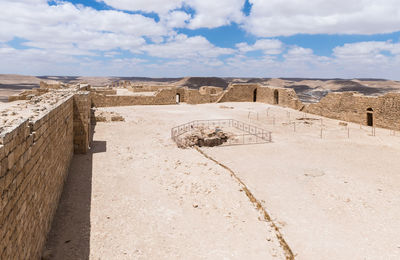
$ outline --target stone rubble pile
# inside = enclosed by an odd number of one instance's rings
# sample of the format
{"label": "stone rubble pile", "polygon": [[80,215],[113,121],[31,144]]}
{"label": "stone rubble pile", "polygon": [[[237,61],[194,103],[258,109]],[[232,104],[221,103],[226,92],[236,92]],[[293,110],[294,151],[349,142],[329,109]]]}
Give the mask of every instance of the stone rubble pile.
{"label": "stone rubble pile", "polygon": [[115,112],[102,111],[100,110],[94,109],[94,117],[96,122],[112,122],[121,121],[125,121],[125,118],[119,114]]}
{"label": "stone rubble pile", "polygon": [[194,129],[191,131],[182,135],[179,139],[178,143],[178,147],[183,148],[187,148],[195,146],[204,147],[202,146],[212,147],[221,145],[226,142],[227,142],[229,138],[234,134],[225,132],[218,127],[212,128],[203,127],[199,127]]}

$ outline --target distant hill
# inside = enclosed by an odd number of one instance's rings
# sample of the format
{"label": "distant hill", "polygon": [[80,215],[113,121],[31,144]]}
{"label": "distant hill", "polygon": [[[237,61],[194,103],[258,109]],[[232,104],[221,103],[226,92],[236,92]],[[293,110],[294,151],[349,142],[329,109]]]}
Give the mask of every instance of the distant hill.
{"label": "distant hill", "polygon": [[225,89],[228,87],[229,83],[225,80],[223,78],[215,77],[186,77],[181,80],[177,82],[176,83],[177,86],[188,86],[186,87],[197,89],[203,86],[212,86],[221,87]]}

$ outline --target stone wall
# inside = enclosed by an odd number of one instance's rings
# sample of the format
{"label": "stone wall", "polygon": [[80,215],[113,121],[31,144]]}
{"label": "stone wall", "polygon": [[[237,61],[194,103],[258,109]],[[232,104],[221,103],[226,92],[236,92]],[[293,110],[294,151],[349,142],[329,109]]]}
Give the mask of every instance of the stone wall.
{"label": "stone wall", "polygon": [[91,99],[90,92],[79,92],[74,95],[74,110],[73,108],[74,114],[73,122],[74,132],[74,139],[73,141],[75,154],[84,154],[88,152],[89,148],[91,132]]}
{"label": "stone wall", "polygon": [[232,84],[226,89],[224,93],[217,101],[218,102],[253,102],[254,98],[255,90],[261,86],[258,84]]}
{"label": "stone wall", "polygon": [[326,96],[318,103],[308,105],[303,109],[306,112],[323,116],[340,120],[358,123],[363,125],[367,125],[367,109],[372,109],[373,119],[373,126],[400,130],[400,94],[396,93],[392,93],[377,97],[367,96],[354,92],[344,92],[342,93],[330,93]]}
{"label": "stone wall", "polygon": [[121,96],[115,95],[102,95],[104,94],[93,93],[92,98],[92,105],[96,107],[108,107],[121,106],[144,105],[163,105],[176,104],[176,95],[177,91],[174,89],[163,89],[152,95],[125,95]]}
{"label": "stone wall", "polygon": [[[57,208],[74,150],[74,130],[77,126],[76,121],[86,125],[86,113],[88,93],[75,94],[66,92],[60,93],[49,93],[13,107],[12,111],[6,110],[1,112],[3,117],[12,117],[3,126],[0,130],[0,259],[40,259],[47,234],[51,227],[52,220]],[[78,137],[82,138],[82,133],[78,132]],[[74,119],[74,114],[80,117]],[[78,110],[74,113],[74,107]],[[87,147],[88,143],[82,144]]]}
{"label": "stone wall", "polygon": [[133,92],[155,92],[164,89],[174,89],[178,88],[176,86],[160,85],[130,85],[126,87],[129,90]]}
{"label": "stone wall", "polygon": [[262,86],[264,87],[259,87],[257,90],[257,102],[259,102],[287,107],[298,110],[303,108],[303,104],[299,99],[296,93],[293,89],[280,88],[276,87],[266,87]]}
{"label": "stone wall", "polygon": [[27,90],[26,90],[22,92],[15,95],[12,95],[8,97],[8,101],[11,102],[19,100],[29,100],[34,97],[37,96],[39,96],[48,92],[48,89],[43,89],[35,88],[37,89]]}
{"label": "stone wall", "polygon": [[206,87],[202,87],[198,90],[194,89],[185,88],[184,95],[184,100],[186,100],[181,102],[185,102],[189,104],[196,104],[213,103],[217,102],[217,101],[224,93],[222,88],[216,87],[212,87],[204,86]]}
{"label": "stone wall", "polygon": [[63,87],[64,85],[60,82],[49,83],[47,82],[41,81],[40,84],[40,88],[43,89],[59,89]]}

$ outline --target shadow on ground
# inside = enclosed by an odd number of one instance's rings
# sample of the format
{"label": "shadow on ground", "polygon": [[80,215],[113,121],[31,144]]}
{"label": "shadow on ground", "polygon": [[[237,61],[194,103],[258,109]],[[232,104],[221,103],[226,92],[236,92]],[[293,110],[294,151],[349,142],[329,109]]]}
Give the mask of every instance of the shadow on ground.
{"label": "shadow on ground", "polygon": [[91,225],[90,220],[92,184],[93,154],[106,152],[106,141],[93,141],[89,152],[84,155],[74,155],[70,168],[68,177],[65,184],[55,217],[54,217],[51,230],[48,236],[42,259],[50,259],[65,260],[69,259],[80,260],[84,260],[89,259],[90,251],[90,239]]}

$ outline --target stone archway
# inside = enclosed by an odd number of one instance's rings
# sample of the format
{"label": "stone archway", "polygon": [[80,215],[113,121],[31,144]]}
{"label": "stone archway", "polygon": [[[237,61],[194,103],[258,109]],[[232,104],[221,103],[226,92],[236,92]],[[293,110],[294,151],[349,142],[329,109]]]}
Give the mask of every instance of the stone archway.
{"label": "stone archway", "polygon": [[372,126],[374,125],[373,118],[373,110],[372,108],[368,108],[367,111],[367,124],[368,126]]}
{"label": "stone archway", "polygon": [[274,90],[274,104],[279,104],[279,91],[278,90]]}
{"label": "stone archway", "polygon": [[181,98],[179,93],[177,93],[176,96],[176,102],[178,105],[181,101]]}

